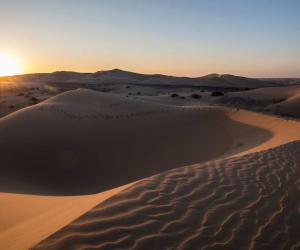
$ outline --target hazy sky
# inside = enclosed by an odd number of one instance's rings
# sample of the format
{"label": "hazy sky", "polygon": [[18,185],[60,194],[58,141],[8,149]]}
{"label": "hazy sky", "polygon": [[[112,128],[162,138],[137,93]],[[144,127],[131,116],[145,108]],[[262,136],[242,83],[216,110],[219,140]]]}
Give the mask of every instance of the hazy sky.
{"label": "hazy sky", "polygon": [[147,73],[158,73],[197,76],[215,72],[236,74],[248,76],[283,77],[300,77],[300,0],[147,0],[48,0],[18,0],[0,0],[0,50],[18,56],[25,67],[23,72],[47,72],[59,70],[70,70],[86,72],[116,68]]}

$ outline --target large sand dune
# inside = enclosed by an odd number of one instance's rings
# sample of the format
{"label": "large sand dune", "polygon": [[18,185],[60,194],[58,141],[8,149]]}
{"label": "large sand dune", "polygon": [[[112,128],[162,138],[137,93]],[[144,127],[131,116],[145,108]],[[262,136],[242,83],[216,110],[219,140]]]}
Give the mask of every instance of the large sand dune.
{"label": "large sand dune", "polygon": [[[278,207],[273,211],[269,205],[273,194],[275,203],[282,198],[284,202],[292,197],[297,197],[297,152],[299,145],[294,143],[274,149],[270,149],[300,139],[300,123],[253,112],[215,107],[179,107],[161,104],[81,89],[61,94],[37,105],[18,111],[0,119],[0,152],[1,156],[0,189],[0,249],[27,249],[69,223],[98,204],[97,208],[78,220],[73,234],[73,223],[38,246],[46,248],[82,246],[87,249],[101,247],[114,248],[111,242],[115,240],[116,245],[125,243],[125,247],[144,246],[144,241],[155,247],[157,237],[164,239],[166,233],[181,246],[194,246],[194,240],[199,244],[208,245],[206,235],[215,227],[221,231],[212,236],[210,243],[221,238],[225,239],[228,232],[239,241],[243,241],[238,233],[245,232],[247,240],[256,229],[263,230],[261,216],[256,218],[253,211],[263,210],[263,215],[277,218]],[[140,180],[155,174],[159,174],[143,181],[126,191],[101,204],[102,201],[124,189],[121,185]],[[296,244],[295,238],[296,230],[288,220],[286,232],[279,242],[285,242],[287,234],[291,239],[289,245]],[[204,223],[193,214],[193,206],[204,216],[208,207],[214,216]],[[297,220],[295,213],[300,204],[291,203],[290,210],[283,210]],[[243,217],[244,213],[257,220],[253,226]],[[257,199],[259,208],[248,209],[252,199]],[[183,166],[217,159],[219,161],[179,168]],[[86,229],[82,221],[87,215],[89,221]],[[220,224],[227,215],[230,224]],[[191,237],[191,243],[184,243],[183,237]],[[152,232],[160,225],[159,231],[159,237]],[[261,241],[256,245],[254,236],[252,246],[261,246]],[[133,237],[127,237],[124,232],[131,232]],[[190,228],[190,218],[196,224]],[[282,234],[279,229],[274,239]],[[237,156],[242,158],[227,159],[232,156]],[[290,173],[288,179],[282,172]],[[262,176],[256,185],[257,176]],[[147,215],[154,211],[153,217]],[[197,224],[203,225],[196,230]],[[113,235],[120,228],[119,234]],[[288,194],[284,196],[284,189]],[[222,211],[216,215],[215,211]]]}
{"label": "large sand dune", "polygon": [[300,142],[296,141],[270,150],[221,161],[216,161],[174,169],[144,180],[136,185],[104,202],[50,237],[38,245],[33,249],[184,249],[300,249],[300,171],[298,162],[300,161]]}
{"label": "large sand dune", "polygon": [[[231,120],[223,109],[217,108],[211,108],[191,109],[183,107],[179,108],[140,101],[132,100],[128,98],[80,89],[74,91],[66,92],[38,105],[21,110],[5,117],[0,122],[0,149],[2,166],[0,177],[0,187],[1,191],[43,194],[86,194],[99,192],[125,184],[172,168],[220,157],[241,142],[235,141],[240,139],[236,133],[247,134],[243,136],[250,138],[254,136],[258,138],[253,144],[259,144],[271,137],[269,131]],[[244,147],[253,146],[247,144],[245,139]]]}

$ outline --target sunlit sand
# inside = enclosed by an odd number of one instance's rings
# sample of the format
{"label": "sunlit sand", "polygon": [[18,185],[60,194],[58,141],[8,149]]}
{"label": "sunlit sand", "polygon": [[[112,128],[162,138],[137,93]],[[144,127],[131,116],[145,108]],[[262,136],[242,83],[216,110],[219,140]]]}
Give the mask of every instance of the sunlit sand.
{"label": "sunlit sand", "polygon": [[[293,102],[299,91],[298,86],[260,88],[255,90],[229,91],[215,97],[212,93],[217,90],[185,88],[175,93],[171,86],[161,92],[157,86],[115,85],[106,85],[105,91],[71,87],[61,90],[56,84],[40,83],[26,85],[16,82],[1,90],[8,106],[14,104],[16,108],[4,110],[0,120],[1,184],[0,249],[66,249],[89,248],[106,249],[123,248],[155,249],[162,244],[164,249],[169,247],[187,249],[194,248],[199,245],[214,247],[234,247],[243,239],[249,248],[271,247],[278,242],[296,249],[299,245],[297,204],[299,199],[298,142],[300,135],[300,125],[293,110],[297,107],[297,102]],[[290,102],[295,104],[294,108],[283,110],[288,114],[284,117],[272,109],[274,99],[284,107]],[[251,104],[246,111],[248,103],[256,100],[270,100],[254,112]],[[32,95],[38,100],[33,104]],[[233,105],[232,100],[240,100]]]}
{"label": "sunlit sand", "polygon": [[98,1],[0,0],[0,239],[0,250],[224,250],[300,250],[300,52],[299,47],[300,1],[292,0],[276,1],[222,1],[196,0],[184,1],[138,0]]}

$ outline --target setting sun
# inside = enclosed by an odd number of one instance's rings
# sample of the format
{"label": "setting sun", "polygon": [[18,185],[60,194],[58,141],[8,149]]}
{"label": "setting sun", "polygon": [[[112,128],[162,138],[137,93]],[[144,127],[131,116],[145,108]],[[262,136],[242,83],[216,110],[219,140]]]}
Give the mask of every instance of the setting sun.
{"label": "setting sun", "polygon": [[21,73],[21,65],[18,59],[15,57],[9,54],[4,53],[0,53],[0,76],[5,76],[16,75]]}

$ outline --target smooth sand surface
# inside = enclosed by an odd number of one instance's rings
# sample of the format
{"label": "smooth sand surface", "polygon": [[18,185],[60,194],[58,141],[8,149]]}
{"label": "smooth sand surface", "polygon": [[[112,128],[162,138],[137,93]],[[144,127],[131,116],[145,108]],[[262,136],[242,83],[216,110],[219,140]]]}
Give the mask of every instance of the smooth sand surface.
{"label": "smooth sand surface", "polygon": [[93,195],[77,196],[46,196],[4,193],[0,193],[0,249],[5,249],[7,250],[14,249],[18,250],[23,249],[28,249],[57,230],[68,224],[78,217],[104,200],[110,197],[131,185],[131,184]]}
{"label": "smooth sand surface", "polygon": [[300,85],[293,85],[295,86],[277,87],[273,87],[261,88],[247,91],[237,92],[233,92],[229,94],[229,96],[236,97],[240,97],[256,99],[262,100],[267,99],[271,100],[272,99],[287,99],[300,94]]}
{"label": "smooth sand surface", "polygon": [[249,91],[230,93],[229,96],[231,97],[248,98],[256,100],[265,101],[270,101],[274,103],[269,105],[265,109],[279,114],[294,116],[300,118],[300,85],[294,85],[296,86],[276,87],[272,87],[257,89]]}
{"label": "smooth sand surface", "polygon": [[[101,194],[77,196],[81,194],[92,194],[101,192],[166,171],[176,174],[178,167],[253,152],[269,149],[300,138],[300,126],[298,122],[281,119],[242,110],[238,111],[217,107],[177,107],[159,104],[87,90],[80,89],[61,94],[42,103],[19,111],[0,119],[0,149],[4,166],[1,170],[0,199],[4,212],[0,219],[1,230],[0,238],[6,249],[25,249],[32,246],[64,226],[108,197],[114,194],[119,190]],[[75,235],[79,236],[77,240],[69,236],[69,228],[58,232],[59,240],[55,237],[54,241],[43,243],[41,247],[48,246],[52,248],[64,246],[73,248],[73,244],[87,244],[84,239],[88,239],[88,249],[99,246],[92,245],[99,240],[97,231],[86,234],[83,227]],[[108,221],[106,232],[110,232],[109,225],[115,221],[116,225],[124,219],[126,223],[133,224],[129,228],[139,228],[139,222],[122,216],[117,219],[109,215],[105,219],[96,213],[94,217],[96,229],[99,220]],[[143,181],[134,188],[148,188]],[[135,209],[129,206],[127,212],[135,215]],[[176,180],[169,188],[177,191]],[[142,196],[141,203],[148,195],[134,193],[136,196]],[[61,240],[61,232],[66,232],[66,239]],[[145,209],[137,204],[136,211]],[[154,191],[155,195],[160,195],[159,191]],[[153,236],[145,235],[146,239]],[[239,182],[234,177],[233,182]],[[154,209],[164,209],[160,206]],[[124,203],[121,197],[120,204]],[[234,167],[230,171],[235,172]],[[196,182],[201,183],[200,179]]]}
{"label": "smooth sand surface", "polygon": [[289,98],[286,100],[276,104],[270,105],[266,108],[269,110],[271,110],[277,113],[291,115],[291,116],[299,118],[300,116],[300,108],[299,110],[300,104],[300,94]]}
{"label": "smooth sand surface", "polygon": [[[229,114],[230,118],[235,121],[242,122],[252,126],[256,126],[262,129],[269,131],[273,135],[269,139],[258,145],[251,148],[245,150],[235,155],[241,155],[250,153],[257,152],[282,145],[300,139],[300,122],[295,120],[287,119],[276,117],[270,115],[266,115],[250,111],[240,110],[239,112],[229,111],[232,114]],[[257,140],[257,138],[252,138],[253,141]]]}

